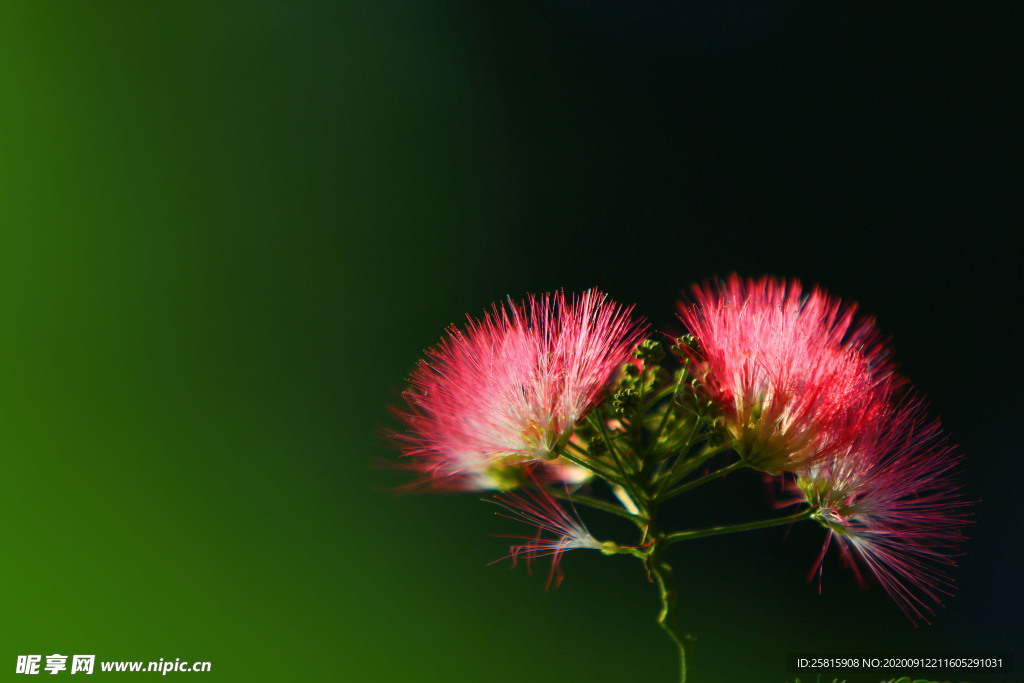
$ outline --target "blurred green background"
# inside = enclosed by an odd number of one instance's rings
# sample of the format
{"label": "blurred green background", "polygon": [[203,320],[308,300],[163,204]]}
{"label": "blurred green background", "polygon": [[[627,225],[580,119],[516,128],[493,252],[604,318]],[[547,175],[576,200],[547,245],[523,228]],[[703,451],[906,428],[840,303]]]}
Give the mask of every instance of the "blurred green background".
{"label": "blurred green background", "polygon": [[[788,3],[724,3],[702,8],[560,1],[510,4],[258,2],[22,3],[0,8],[0,533],[5,554],[0,592],[0,671],[12,676],[18,654],[96,654],[99,660],[207,659],[210,680],[509,681],[671,681],[674,650],[655,624],[656,595],[637,562],[582,553],[565,558],[566,583],[545,593],[545,572],[488,565],[508,544],[490,535],[518,530],[472,496],[398,496],[397,455],[378,436],[411,368],[448,326],[508,295],[599,286],[662,329],[676,331],[673,302],[688,284],[731,271],[797,276],[861,303],[896,340],[897,356],[961,445],[977,523],[957,575],[960,591],[930,626],[912,627],[877,587],[863,592],[833,558],[827,563],[823,595],[804,581],[822,537],[812,528],[709,540],[673,550],[685,624],[699,639],[692,656],[694,681],[791,681],[784,655],[804,651],[950,654],[1020,651],[1019,543],[1019,463],[1020,285],[1014,236],[1020,224],[1019,8],[968,14],[950,2],[897,10],[850,5],[810,8]],[[769,510],[760,480],[739,477],[680,506],[678,523],[763,517]],[[598,533],[618,530],[588,517]]]}

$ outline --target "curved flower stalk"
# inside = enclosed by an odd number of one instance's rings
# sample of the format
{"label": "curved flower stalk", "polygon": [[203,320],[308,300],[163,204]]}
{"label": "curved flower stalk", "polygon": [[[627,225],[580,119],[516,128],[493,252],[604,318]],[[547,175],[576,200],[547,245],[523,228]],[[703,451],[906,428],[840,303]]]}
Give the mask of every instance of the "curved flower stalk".
{"label": "curved flower stalk", "polygon": [[946,572],[963,539],[962,528],[968,523],[954,468],[960,459],[954,447],[944,442],[938,421],[927,421],[921,400],[914,398],[888,410],[875,432],[862,435],[848,450],[819,461],[800,474],[793,485],[816,510],[814,516],[829,532],[814,569],[820,576],[822,561],[832,538],[836,541],[845,561],[856,571],[859,561],[874,575],[908,618],[926,621],[943,595],[952,594],[952,582]]}
{"label": "curved flower stalk", "polygon": [[[569,300],[561,292],[529,298],[519,305],[510,300],[506,309],[496,306],[480,320],[470,319],[465,332],[453,327],[438,347],[429,350],[412,375],[409,388],[404,394],[410,411],[400,414],[409,430],[398,436],[416,468],[441,488],[472,489],[504,488],[515,479],[502,470],[557,457],[558,450],[566,444],[577,422],[590,410],[614,372],[626,361],[643,332],[643,326],[632,321],[631,312],[607,300],[600,291],[591,290]],[[547,471],[553,478],[575,483],[582,479],[578,468],[561,464]]]}
{"label": "curved flower stalk", "polygon": [[872,423],[888,400],[894,381],[888,356],[871,319],[855,319],[855,305],[844,306],[816,288],[805,297],[798,282],[767,278],[743,280],[734,275],[725,284],[694,288],[695,303],[681,306],[680,317],[696,340],[696,348],[689,349],[690,356],[704,374],[703,385],[721,414],[737,451],[748,466],[773,474],[801,469],[816,460],[845,449]]}

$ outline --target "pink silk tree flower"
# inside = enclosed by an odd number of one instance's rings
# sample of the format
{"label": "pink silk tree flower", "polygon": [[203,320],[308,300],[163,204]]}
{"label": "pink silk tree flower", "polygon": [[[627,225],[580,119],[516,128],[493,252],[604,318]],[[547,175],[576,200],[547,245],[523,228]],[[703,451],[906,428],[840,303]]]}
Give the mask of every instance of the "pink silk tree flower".
{"label": "pink silk tree flower", "polygon": [[771,474],[799,470],[815,460],[844,449],[876,418],[896,383],[887,354],[871,319],[856,319],[856,305],[843,306],[817,288],[805,296],[798,282],[767,278],[742,280],[734,274],[726,283],[694,288],[694,302],[680,305],[680,318],[698,343],[690,355],[704,374],[703,384],[720,412],[737,451],[748,466]]}
{"label": "pink silk tree flower", "polygon": [[[564,577],[560,567],[561,556],[567,551],[577,549],[603,550],[605,545],[593,537],[580,520],[574,507],[571,514],[562,507],[544,487],[525,487],[517,492],[506,491],[496,496],[494,501],[510,514],[497,513],[502,516],[522,522],[537,528],[537,535],[532,538],[522,538],[524,543],[511,546],[508,554],[495,562],[511,559],[514,565],[521,556],[528,564],[537,559],[550,556],[552,560],[547,587],[554,581],[557,587]],[[545,531],[553,537],[544,537]]]}
{"label": "pink silk tree flower", "polygon": [[[413,466],[444,489],[452,481],[458,489],[508,488],[509,476],[518,465],[554,460],[570,438],[574,428],[598,400],[615,371],[628,360],[645,329],[630,318],[631,311],[607,300],[600,291],[590,290],[570,300],[561,292],[528,298],[520,304],[510,301],[505,309],[496,305],[480,320],[469,319],[466,331],[451,327],[439,346],[427,351],[410,378],[410,385],[403,395],[410,410],[399,414],[409,429],[396,437],[404,443],[406,455],[412,457]],[[581,477],[575,468],[549,467],[548,472],[555,480],[574,481]]]}
{"label": "pink silk tree flower", "polygon": [[955,564],[953,559],[963,539],[962,528],[967,524],[966,503],[960,496],[954,469],[960,458],[942,436],[939,423],[925,419],[923,405],[919,399],[908,399],[901,405],[889,409],[873,433],[866,433],[845,452],[836,452],[812,465],[791,485],[817,510],[814,517],[830,532],[812,572],[819,572],[830,541],[835,538],[845,562],[857,573],[858,582],[864,582],[857,569],[857,561],[867,568],[910,619],[926,620],[942,595],[951,595],[952,582],[944,569]]}

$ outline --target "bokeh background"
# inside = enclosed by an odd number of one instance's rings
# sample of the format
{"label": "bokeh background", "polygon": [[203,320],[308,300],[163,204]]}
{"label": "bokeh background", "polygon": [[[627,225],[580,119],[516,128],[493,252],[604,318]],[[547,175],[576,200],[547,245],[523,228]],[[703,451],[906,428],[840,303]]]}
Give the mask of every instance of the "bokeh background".
{"label": "bokeh background", "polygon": [[[1021,653],[1021,322],[1022,8],[958,3],[646,3],[552,0],[514,3],[346,2],[17,3],[0,7],[0,534],[0,673],[12,676],[17,654],[94,653],[101,660],[207,659],[212,681],[671,681],[676,667],[672,646],[655,625],[656,595],[636,561],[580,553],[566,558],[563,586],[544,592],[545,572],[490,565],[517,529],[473,496],[398,495],[397,455],[378,436],[411,368],[448,326],[508,295],[599,286],[662,329],[675,331],[674,302],[689,284],[732,272],[798,277],[862,305],[893,338],[898,360],[965,454],[964,477],[976,518],[956,574],[959,590],[929,625],[912,626],[877,586],[863,592],[833,558],[826,563],[822,594],[804,579],[822,539],[814,525],[680,545],[672,549],[685,626],[696,635],[692,681],[785,681],[787,653],[809,651],[887,653]],[[679,522],[757,518],[769,512],[761,481],[741,474],[679,506]],[[1013,675],[970,675],[963,680],[1011,681]],[[602,535],[619,530],[588,516]]]}

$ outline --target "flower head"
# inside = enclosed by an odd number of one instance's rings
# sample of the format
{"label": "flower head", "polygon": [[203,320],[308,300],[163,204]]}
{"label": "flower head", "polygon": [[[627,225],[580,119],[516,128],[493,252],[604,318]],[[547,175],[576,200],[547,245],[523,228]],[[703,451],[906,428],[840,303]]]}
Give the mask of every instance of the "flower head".
{"label": "flower head", "polygon": [[774,474],[798,469],[848,446],[878,416],[895,382],[885,349],[870,319],[855,319],[855,305],[845,307],[816,288],[805,296],[798,282],[764,278],[744,281],[734,274],[726,283],[694,289],[695,302],[681,306],[681,319],[698,342],[692,356],[704,373],[703,384],[721,414],[737,450],[749,466]]}
{"label": "flower head", "polygon": [[[538,558],[552,556],[552,561],[547,586],[554,580],[557,587],[564,578],[560,568],[561,557],[566,551],[576,549],[589,549],[602,550],[605,546],[593,537],[579,519],[573,507],[571,515],[555,500],[548,490],[540,486],[522,488],[517,492],[507,491],[497,495],[493,501],[510,513],[501,515],[524,522],[537,528],[537,535],[532,538],[521,538],[525,543],[511,546],[508,555],[497,560],[511,559],[514,565],[521,555],[529,563]],[[551,534],[554,538],[544,538],[544,532]]]}
{"label": "flower head", "polygon": [[[469,319],[465,333],[453,326],[439,346],[429,350],[412,375],[409,388],[404,394],[410,412],[400,414],[409,429],[401,438],[415,467],[444,488],[454,483],[454,488],[500,488],[518,466],[554,459],[572,435],[575,424],[586,415],[617,368],[626,361],[644,329],[630,319],[631,311],[606,300],[604,294],[592,289],[568,301],[562,292],[529,298],[520,305],[510,301],[505,309],[496,305],[480,320]],[[562,465],[546,469],[553,478],[569,481],[580,478],[577,469]]]}
{"label": "flower head", "polygon": [[943,440],[938,422],[925,420],[922,402],[912,398],[900,406],[888,409],[875,432],[863,434],[846,452],[837,452],[815,463],[797,477],[795,486],[806,500],[817,509],[814,517],[830,532],[814,569],[819,572],[830,541],[835,538],[845,561],[856,571],[858,560],[872,573],[909,618],[926,620],[942,594],[949,595],[953,585],[945,571],[963,538],[962,529],[967,521],[953,469],[960,456]]}

